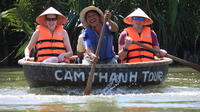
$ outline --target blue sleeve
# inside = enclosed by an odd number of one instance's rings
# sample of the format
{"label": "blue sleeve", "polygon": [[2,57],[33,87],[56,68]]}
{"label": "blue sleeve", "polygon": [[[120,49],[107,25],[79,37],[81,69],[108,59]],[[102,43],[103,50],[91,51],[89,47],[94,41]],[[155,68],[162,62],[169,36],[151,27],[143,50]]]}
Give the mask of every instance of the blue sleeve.
{"label": "blue sleeve", "polygon": [[91,47],[92,46],[91,41],[92,40],[86,39],[85,42],[86,47]]}
{"label": "blue sleeve", "polygon": [[86,46],[87,47],[91,47],[92,45],[92,43],[90,39],[88,37],[87,39],[87,34],[85,34],[84,42]]}

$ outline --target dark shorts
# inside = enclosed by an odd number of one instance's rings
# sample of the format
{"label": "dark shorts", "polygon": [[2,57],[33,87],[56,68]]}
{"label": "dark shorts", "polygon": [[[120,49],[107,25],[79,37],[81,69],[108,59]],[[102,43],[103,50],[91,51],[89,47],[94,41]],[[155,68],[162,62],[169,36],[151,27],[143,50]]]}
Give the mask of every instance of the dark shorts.
{"label": "dark shorts", "polygon": [[[101,64],[118,64],[117,58],[115,55],[114,57],[107,59],[100,60],[96,63]],[[85,54],[83,60],[82,59],[82,64],[84,64],[89,65],[93,63],[93,61],[92,61],[90,56],[87,54]]]}

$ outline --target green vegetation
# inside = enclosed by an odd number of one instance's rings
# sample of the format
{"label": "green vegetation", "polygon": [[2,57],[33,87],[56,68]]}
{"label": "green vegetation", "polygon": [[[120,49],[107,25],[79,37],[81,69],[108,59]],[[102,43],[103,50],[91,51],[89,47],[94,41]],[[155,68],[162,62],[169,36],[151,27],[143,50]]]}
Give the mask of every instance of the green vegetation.
{"label": "green vegetation", "polygon": [[[68,23],[64,26],[70,35],[70,39],[73,50],[76,55],[77,39],[81,29],[77,27],[80,22],[78,19],[80,11],[85,7],[90,5],[94,5],[98,7],[103,10],[108,9],[112,12],[112,20],[116,21],[120,28],[120,32],[115,34],[115,36],[118,37],[119,34],[127,25],[124,24],[122,20],[136,8],[139,7],[143,9],[154,21],[152,27],[155,31],[157,33],[161,48],[166,49],[169,53],[196,63],[200,63],[200,45],[200,37],[199,39],[200,31],[200,11],[199,7],[200,1],[198,0],[133,0],[42,0],[2,0],[0,3],[0,48],[2,52],[0,54],[0,60],[2,60],[6,57],[11,53],[12,53],[8,59],[9,60],[14,60],[15,63],[18,58],[23,57],[23,51],[27,44],[37,24],[35,21],[36,17],[49,7],[52,6],[56,8],[68,18]],[[0,63],[4,63],[8,65],[14,61],[0,61]],[[115,49],[117,52],[117,38],[114,41]],[[13,56],[17,56],[17,59],[13,58]]]}

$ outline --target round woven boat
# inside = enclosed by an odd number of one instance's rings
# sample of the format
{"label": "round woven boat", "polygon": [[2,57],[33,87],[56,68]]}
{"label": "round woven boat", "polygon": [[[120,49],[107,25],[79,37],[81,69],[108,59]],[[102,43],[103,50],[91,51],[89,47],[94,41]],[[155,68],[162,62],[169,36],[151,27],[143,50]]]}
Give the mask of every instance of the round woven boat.
{"label": "round woven boat", "polygon": [[[96,65],[96,69],[94,75],[93,86],[104,86],[110,83],[122,85],[137,86],[153,85],[162,83],[165,79],[168,71],[169,64],[172,63],[172,60],[168,58],[163,58],[162,60],[150,62],[135,63],[117,64],[113,65],[107,64],[98,64]],[[24,67],[23,68],[23,69],[25,77],[28,82],[30,87],[35,87],[56,86],[85,86],[91,66],[91,65],[76,64],[56,63],[47,63],[35,62],[25,61],[22,59],[17,62]]]}

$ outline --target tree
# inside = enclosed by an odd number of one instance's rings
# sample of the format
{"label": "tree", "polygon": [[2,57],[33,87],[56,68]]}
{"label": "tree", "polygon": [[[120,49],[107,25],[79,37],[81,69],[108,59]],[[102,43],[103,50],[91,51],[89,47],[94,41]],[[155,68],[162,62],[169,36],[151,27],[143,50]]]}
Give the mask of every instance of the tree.
{"label": "tree", "polygon": [[[1,31],[1,35],[0,39],[5,43],[6,37],[7,32],[11,33],[14,32],[21,33],[22,31],[25,35],[25,39],[18,51],[17,56],[21,56],[25,47],[27,44],[37,24],[35,21],[36,17],[49,7],[52,6],[56,8],[68,18],[68,22],[63,27],[68,31],[73,50],[76,51],[77,39],[80,33],[80,29],[77,27],[80,22],[79,19],[79,14],[82,9],[88,6],[93,5],[99,7],[103,11],[109,9],[112,13],[112,19],[118,24],[120,28],[120,33],[127,25],[123,22],[123,18],[124,18],[138,7],[142,8],[154,21],[154,25],[151,25],[157,34],[160,42],[160,46],[165,49],[173,55],[177,55],[182,58],[187,58],[187,56],[192,56],[193,61],[199,61],[198,57],[200,56],[200,49],[199,47],[200,41],[199,37],[200,33],[200,19],[199,10],[200,0],[139,0],[141,1],[135,0],[42,0],[44,1],[36,0],[18,0],[14,1],[9,0],[8,4],[12,4],[13,5],[8,5],[1,1],[1,10],[0,19],[1,25],[0,29]],[[114,41],[115,48],[117,48],[117,38]],[[118,32],[114,36],[118,37]]]}

